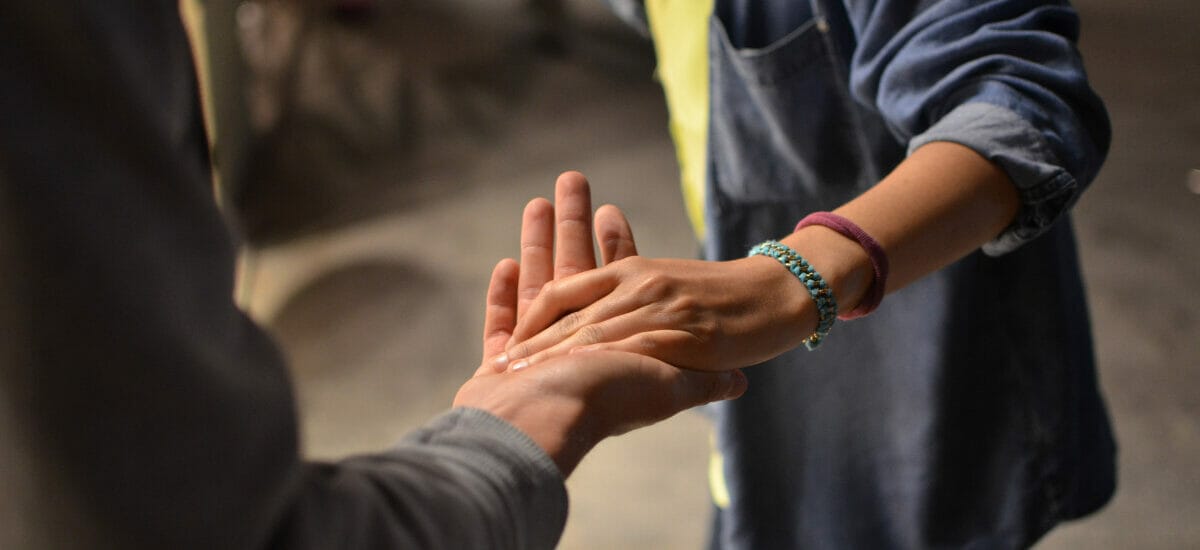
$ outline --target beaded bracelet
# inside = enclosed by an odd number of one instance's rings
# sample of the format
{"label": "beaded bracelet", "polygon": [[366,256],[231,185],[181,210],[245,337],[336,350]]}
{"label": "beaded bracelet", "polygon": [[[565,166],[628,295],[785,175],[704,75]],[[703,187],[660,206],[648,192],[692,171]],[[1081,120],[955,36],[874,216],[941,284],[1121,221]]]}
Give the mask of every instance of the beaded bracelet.
{"label": "beaded bracelet", "polygon": [[762,255],[772,257],[780,262],[804,284],[818,308],[818,323],[815,332],[803,340],[805,347],[811,351],[817,348],[832,328],[838,309],[832,292],[818,272],[802,257],[793,249],[775,240],[769,240],[752,247],[747,256]]}
{"label": "beaded bracelet", "polygon": [[868,255],[873,269],[873,279],[866,293],[854,309],[837,317],[842,320],[850,320],[868,315],[878,307],[884,297],[889,270],[889,263],[886,253],[880,244],[856,224],[845,217],[828,212],[814,212],[798,222],[794,231],[813,225],[820,225],[833,230],[847,238],[857,241]]}

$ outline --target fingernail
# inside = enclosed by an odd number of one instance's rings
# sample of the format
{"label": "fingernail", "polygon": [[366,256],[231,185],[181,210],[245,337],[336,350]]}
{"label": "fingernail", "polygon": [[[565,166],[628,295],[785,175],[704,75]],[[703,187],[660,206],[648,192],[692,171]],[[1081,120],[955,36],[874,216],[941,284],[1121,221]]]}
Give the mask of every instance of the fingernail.
{"label": "fingernail", "polygon": [[512,364],[510,370],[515,371],[526,368],[530,365],[527,360],[520,360]]}
{"label": "fingernail", "polygon": [[502,370],[508,365],[509,359],[507,353],[502,353],[493,359],[493,364],[498,370]]}

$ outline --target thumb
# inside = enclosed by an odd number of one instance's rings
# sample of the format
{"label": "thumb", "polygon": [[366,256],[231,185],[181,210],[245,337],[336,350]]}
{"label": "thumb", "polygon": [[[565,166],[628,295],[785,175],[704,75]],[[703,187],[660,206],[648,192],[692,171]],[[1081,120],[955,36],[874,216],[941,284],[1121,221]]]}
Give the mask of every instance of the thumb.
{"label": "thumb", "polygon": [[712,372],[685,370],[644,355],[610,351],[595,352],[562,356],[556,359],[578,363],[568,373],[574,382],[584,381],[583,390],[592,418],[590,424],[595,431],[596,439],[620,434],[661,421],[689,408],[716,401],[738,398],[747,390],[747,379],[740,370]]}
{"label": "thumb", "polygon": [[518,276],[520,271],[519,265],[513,259],[503,259],[495,266],[490,280],[485,302],[484,331],[482,340],[483,356],[482,361],[486,362],[489,358],[502,352],[512,333],[516,322]]}
{"label": "thumb", "polygon": [[[638,387],[643,393],[638,400],[640,406],[623,407],[624,422],[619,422],[605,435],[617,435],[670,417],[681,411],[716,401],[735,399],[744,394],[748,386],[745,375],[739,370],[715,372],[695,371],[680,369],[644,356],[639,356],[644,365],[655,365],[661,375],[638,380]],[[626,398],[637,393],[637,390],[622,392]],[[665,378],[661,376],[667,368],[672,372]],[[620,401],[614,398],[613,403]]]}
{"label": "thumb", "polygon": [[748,388],[748,381],[743,372],[739,369],[717,372],[708,372],[685,370],[680,369],[677,385],[677,397],[681,400],[679,404],[681,409],[697,406],[717,401],[737,399],[742,396]]}

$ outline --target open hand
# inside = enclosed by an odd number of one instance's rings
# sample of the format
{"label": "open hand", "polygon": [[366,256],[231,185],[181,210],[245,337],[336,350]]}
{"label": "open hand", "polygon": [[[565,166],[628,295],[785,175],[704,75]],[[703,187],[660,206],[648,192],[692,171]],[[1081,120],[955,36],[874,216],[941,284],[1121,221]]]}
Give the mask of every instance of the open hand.
{"label": "open hand", "polygon": [[521,368],[561,354],[598,350],[622,351],[643,354],[685,368],[713,371],[747,367],[775,356],[798,345],[816,323],[813,303],[794,276],[772,259],[760,256],[725,262],[631,257],[601,268],[548,283],[520,319],[512,335],[506,358],[509,366]]}
{"label": "open hand", "polygon": [[[564,475],[569,475],[585,454],[604,437],[615,435],[668,418],[679,411],[716,400],[736,398],[746,391],[746,379],[739,371],[708,373],[682,370],[651,357],[621,352],[604,352],[551,357],[532,367],[509,371],[487,360],[459,390],[453,405],[484,409],[520,428],[550,455]],[[545,284],[557,277],[594,271],[595,261],[591,243],[590,196],[587,182],[580,173],[568,172],[559,177],[556,187],[557,208],[538,198],[529,203],[523,216],[521,264],[503,259],[493,272],[486,302],[484,343],[484,358],[501,353],[515,326]],[[605,264],[636,254],[630,228],[618,209],[606,206],[596,213],[595,230]]]}

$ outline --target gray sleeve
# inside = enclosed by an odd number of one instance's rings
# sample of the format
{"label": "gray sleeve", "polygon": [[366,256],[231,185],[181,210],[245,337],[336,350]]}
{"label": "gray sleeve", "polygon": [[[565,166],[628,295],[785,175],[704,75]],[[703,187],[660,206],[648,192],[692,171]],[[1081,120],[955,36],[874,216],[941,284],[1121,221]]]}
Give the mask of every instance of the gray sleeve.
{"label": "gray sleeve", "polygon": [[432,422],[389,451],[330,464],[304,463],[298,452],[295,404],[285,362],[269,338],[232,303],[235,244],[214,202],[193,69],[175,0],[48,1],[0,3],[0,211],[0,407],[0,532],[0,546],[21,548],[236,549],[269,548],[551,548],[564,524],[566,501],[561,477],[546,455],[517,429],[481,411],[457,410]]}
{"label": "gray sleeve", "polygon": [[388,452],[351,458],[336,464],[317,464],[308,466],[280,532],[282,537],[274,546],[281,548],[372,548],[379,547],[447,549],[531,549],[554,548],[566,522],[567,498],[561,475],[547,455],[521,431],[482,410],[459,408],[446,413],[414,432]]}

